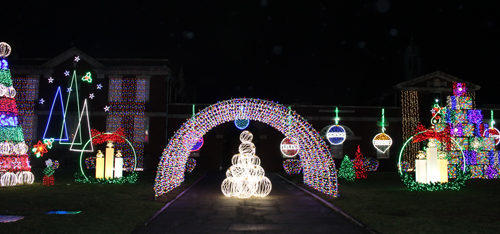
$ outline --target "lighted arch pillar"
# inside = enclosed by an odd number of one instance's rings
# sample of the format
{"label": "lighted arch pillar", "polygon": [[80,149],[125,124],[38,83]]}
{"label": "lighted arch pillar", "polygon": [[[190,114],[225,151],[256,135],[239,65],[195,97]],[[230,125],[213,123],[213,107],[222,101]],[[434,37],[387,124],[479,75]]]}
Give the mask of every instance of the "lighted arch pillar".
{"label": "lighted arch pillar", "polygon": [[[198,138],[203,136],[211,129],[223,123],[236,120],[239,106],[244,105],[247,110],[247,118],[252,121],[257,121],[265,123],[276,129],[282,133],[287,137],[292,137],[298,140],[301,149],[299,153],[303,167],[304,183],[313,188],[328,195],[334,196],[338,196],[337,183],[337,177],[334,163],[331,157],[327,146],[324,141],[320,137],[318,132],[303,118],[295,112],[290,113],[288,108],[273,102],[263,100],[242,98],[240,99],[232,99],[214,104],[200,111],[194,116],[186,121],[172,137],[163,152],[159,163],[155,185],[155,195],[158,196],[168,192],[181,184],[184,179],[185,164],[189,155],[190,150],[193,146]],[[288,129],[288,124],[291,119],[293,129]]]}

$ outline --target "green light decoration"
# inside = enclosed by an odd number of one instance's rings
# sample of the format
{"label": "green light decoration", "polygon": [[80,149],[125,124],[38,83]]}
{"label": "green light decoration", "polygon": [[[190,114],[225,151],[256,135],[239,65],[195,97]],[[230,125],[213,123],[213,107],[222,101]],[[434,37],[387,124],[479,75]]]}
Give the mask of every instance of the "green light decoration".
{"label": "green light decoration", "polygon": [[46,214],[78,214],[82,212],[83,211],[50,211],[46,212]]}
{"label": "green light decoration", "polygon": [[491,110],[491,123],[490,121],[491,128],[493,128],[495,123],[493,116],[493,110]]}
{"label": "green light decoration", "polygon": [[134,155],[134,164],[133,171],[127,176],[116,178],[107,179],[105,178],[99,179],[92,177],[87,177],[83,169],[82,161],[84,150],[80,154],[80,158],[79,162],[80,168],[80,173],[78,172],[75,173],[75,182],[88,183],[114,184],[136,183],[138,176],[138,172],[136,171],[137,163],[137,159],[136,152],[131,142],[124,137],[120,135],[112,133],[106,132],[107,133],[102,133],[95,136],[90,139],[85,143],[83,148],[85,149],[89,143],[94,139],[102,135],[113,135],[118,136],[124,139],[128,143],[132,150]]}
{"label": "green light decoration", "polygon": [[0,142],[8,141],[17,142],[23,142],[24,140],[24,138],[21,126],[14,126],[16,127],[8,126],[1,126],[0,129]]}
{"label": "green light decoration", "polygon": [[339,120],[338,113],[339,111],[337,106],[335,110],[336,116],[334,120],[335,120],[335,125],[338,125]]}
{"label": "green light decoration", "polygon": [[0,69],[0,84],[2,84],[6,87],[8,87],[12,86],[12,81],[11,76],[10,69]]}
{"label": "green light decoration", "polygon": [[381,127],[382,133],[385,133],[385,111],[383,107],[382,110],[382,120]]}
{"label": "green light decoration", "polygon": [[339,178],[343,178],[347,180],[348,181],[354,181],[356,177],[354,166],[353,162],[350,160],[349,156],[345,155],[343,161],[341,162],[341,166],[339,170],[338,177]]}
{"label": "green light decoration", "polygon": [[91,73],[89,72],[87,72],[85,76],[82,77],[82,81],[89,82],[87,83],[92,83]]}
{"label": "green light decoration", "polygon": [[[74,70],[68,90],[69,90],[65,107],[62,126],[67,125],[65,121],[68,121],[67,115],[68,111],[68,108],[71,98],[73,91],[75,94],[77,109],[76,108],[77,114],[77,118],[80,118],[81,114],[80,110],[81,111],[79,103],[79,97],[78,84],[76,76],[76,71]],[[73,136],[73,140],[72,142],[59,140],[59,144],[68,145],[81,145],[82,143],[81,129],[72,132],[78,132],[76,133],[78,134]],[[60,138],[58,139],[64,139],[62,138],[63,134],[63,130],[64,128],[62,127],[61,130]],[[81,128],[79,124],[77,128]]]}
{"label": "green light decoration", "polygon": [[453,190],[457,191],[461,189],[465,185],[465,181],[471,177],[471,175],[469,167],[466,163],[465,155],[461,146],[451,137],[451,141],[459,148],[462,155],[462,162],[463,160],[462,170],[457,170],[457,176],[455,180],[447,183],[433,182],[427,183],[423,183],[417,182],[412,174],[402,169],[402,164],[401,160],[405,149],[407,144],[416,136],[428,132],[426,131],[422,131],[412,136],[408,139],[404,143],[399,155],[398,164],[398,169],[402,182],[408,187],[410,191],[432,191],[449,190]]}

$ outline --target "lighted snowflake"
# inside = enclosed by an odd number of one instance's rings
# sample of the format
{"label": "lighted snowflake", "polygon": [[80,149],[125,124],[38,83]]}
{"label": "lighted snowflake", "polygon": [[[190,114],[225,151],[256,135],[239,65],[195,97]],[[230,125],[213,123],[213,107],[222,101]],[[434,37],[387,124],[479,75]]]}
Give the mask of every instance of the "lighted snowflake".
{"label": "lighted snowflake", "polygon": [[97,90],[98,88],[100,91],[103,86],[100,84],[98,84],[97,86]]}
{"label": "lighted snowflake", "polygon": [[39,101],[39,104],[44,104],[45,101],[42,97]]}
{"label": "lighted snowflake", "polygon": [[55,80],[51,77],[48,78],[48,83],[53,83],[53,80]]}
{"label": "lighted snowflake", "polygon": [[67,69],[64,73],[65,76],[69,76],[70,74],[70,73]]}
{"label": "lighted snowflake", "polygon": [[93,99],[95,97],[94,94],[95,93],[90,93],[89,96],[90,99]]}
{"label": "lighted snowflake", "polygon": [[74,60],[75,62],[79,62],[80,61],[80,57],[79,56],[75,56]]}
{"label": "lighted snowflake", "polygon": [[109,112],[110,106],[105,105],[107,106],[104,107],[104,111],[106,112]]}
{"label": "lighted snowflake", "polygon": [[70,88],[69,86],[67,89],[67,92],[71,92],[72,90],[71,86]]}

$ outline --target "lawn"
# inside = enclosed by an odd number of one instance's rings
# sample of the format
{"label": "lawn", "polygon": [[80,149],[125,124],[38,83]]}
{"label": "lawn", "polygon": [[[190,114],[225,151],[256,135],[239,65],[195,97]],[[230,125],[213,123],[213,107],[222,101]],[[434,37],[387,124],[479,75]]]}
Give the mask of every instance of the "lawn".
{"label": "lawn", "polygon": [[[15,187],[0,187],[0,215],[13,215],[26,216],[21,221],[7,223],[0,223],[0,233],[131,233],[137,226],[141,225],[157,211],[163,207],[168,199],[162,198],[162,201],[154,201],[153,185],[156,171],[150,171],[140,172],[138,183],[121,185],[109,184],[84,184],[74,182],[74,171],[65,171],[55,170],[55,186],[43,186],[41,182],[43,175],[42,170],[34,170],[35,178],[34,184]],[[173,197],[189,184],[193,183],[201,174],[194,173],[186,175],[186,184],[178,190],[172,192],[169,197]],[[81,213],[69,215],[46,214],[46,212],[55,210],[82,211]]]}
{"label": "lawn", "polygon": [[[326,200],[377,232],[394,234],[403,233],[488,233],[500,233],[500,187],[498,179],[493,180],[471,179],[465,182],[465,186],[459,191],[415,192],[409,191],[401,181],[397,172],[370,172],[367,179],[350,182],[339,178],[339,198],[328,197],[314,191],[314,193]],[[288,179],[303,187],[301,175],[287,176]]]}
{"label": "lawn", "polygon": [[[0,233],[131,233],[137,226],[141,225],[179,193],[197,180],[204,173],[195,171],[186,175],[186,182],[179,188],[155,201],[153,187],[155,170],[142,172],[136,184],[113,185],[83,184],[74,182],[74,171],[55,171],[55,185],[49,187],[41,185],[42,170],[34,170],[36,179],[33,185],[14,187],[0,187],[0,215],[20,215],[26,217],[22,220],[10,223],[0,223]],[[370,172],[367,179],[350,182],[339,179],[339,197],[335,198],[325,196],[302,184],[302,176],[281,174],[291,181],[325,199],[377,232],[390,234],[405,233],[500,233],[500,189],[499,180],[485,180],[473,179],[466,181],[466,185],[461,191],[411,192],[404,186],[396,172]],[[67,215],[45,214],[48,210],[83,211],[79,214]]]}

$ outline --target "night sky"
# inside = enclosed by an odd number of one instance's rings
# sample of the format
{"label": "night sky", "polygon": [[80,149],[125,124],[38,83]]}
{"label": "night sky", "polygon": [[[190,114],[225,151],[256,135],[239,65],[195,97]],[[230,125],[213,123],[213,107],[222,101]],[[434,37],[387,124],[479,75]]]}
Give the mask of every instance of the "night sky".
{"label": "night sky", "polygon": [[385,0],[363,1],[282,1],[265,0],[244,1],[168,1],[63,1],[2,1],[2,30],[0,40],[12,45],[13,58],[52,58],[74,46],[95,58],[167,58],[175,65],[183,65],[189,94],[197,103],[211,103],[237,97],[252,97],[277,101],[284,104],[301,103],[317,105],[377,105],[376,99],[383,93],[391,90],[393,85],[404,81],[403,54],[412,37],[422,52],[423,74],[439,70],[483,87],[476,94],[478,106],[482,103],[496,104],[496,83],[500,52],[499,1],[439,1],[393,1]]}

